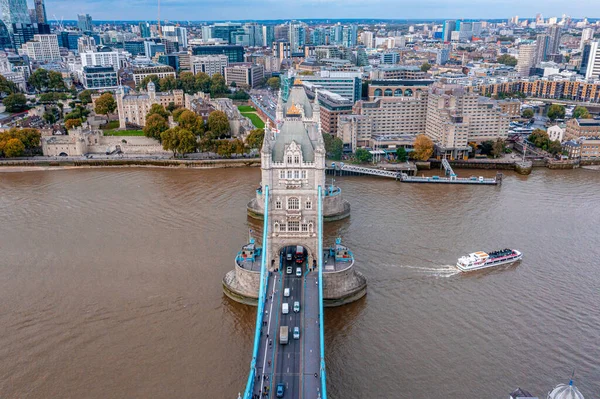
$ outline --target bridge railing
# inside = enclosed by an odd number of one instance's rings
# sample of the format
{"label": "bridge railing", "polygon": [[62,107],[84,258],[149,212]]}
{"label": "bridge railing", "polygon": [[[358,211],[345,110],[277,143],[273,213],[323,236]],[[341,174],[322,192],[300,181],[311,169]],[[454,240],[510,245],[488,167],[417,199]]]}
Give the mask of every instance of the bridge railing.
{"label": "bridge railing", "polygon": [[268,220],[269,210],[269,186],[267,185],[264,189],[264,213],[263,236],[262,242],[263,254],[261,264],[260,282],[257,313],[254,342],[250,370],[243,399],[251,399],[256,378],[256,365],[260,343],[261,331],[263,322],[265,298],[266,298],[267,282],[268,274],[266,269],[267,265],[268,243],[268,228],[269,224]]}
{"label": "bridge railing", "polygon": [[319,316],[320,349],[320,366],[321,388],[321,399],[327,399],[326,380],[325,357],[324,335],[323,288],[323,215],[322,211],[323,207],[322,202],[323,198],[322,191],[322,187],[318,185],[318,264],[318,278]]}

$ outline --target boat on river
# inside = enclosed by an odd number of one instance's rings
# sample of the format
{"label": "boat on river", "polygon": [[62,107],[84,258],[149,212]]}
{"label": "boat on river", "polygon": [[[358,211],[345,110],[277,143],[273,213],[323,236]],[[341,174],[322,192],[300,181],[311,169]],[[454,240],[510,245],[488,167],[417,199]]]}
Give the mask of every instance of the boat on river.
{"label": "boat on river", "polygon": [[513,263],[521,260],[523,255],[520,251],[513,249],[504,249],[502,250],[494,251],[489,253],[481,251],[475,252],[459,258],[456,266],[461,272],[465,272],[477,270]]}

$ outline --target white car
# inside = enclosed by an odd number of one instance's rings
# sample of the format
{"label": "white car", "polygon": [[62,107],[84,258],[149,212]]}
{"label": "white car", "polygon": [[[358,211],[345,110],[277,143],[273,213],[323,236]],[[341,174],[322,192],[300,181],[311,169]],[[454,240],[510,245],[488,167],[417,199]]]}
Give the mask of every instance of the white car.
{"label": "white car", "polygon": [[286,269],[286,274],[292,274],[292,267],[290,266],[289,265]]}
{"label": "white car", "polygon": [[301,277],[302,275],[302,269],[299,267],[297,267],[296,270],[296,275],[297,277]]}

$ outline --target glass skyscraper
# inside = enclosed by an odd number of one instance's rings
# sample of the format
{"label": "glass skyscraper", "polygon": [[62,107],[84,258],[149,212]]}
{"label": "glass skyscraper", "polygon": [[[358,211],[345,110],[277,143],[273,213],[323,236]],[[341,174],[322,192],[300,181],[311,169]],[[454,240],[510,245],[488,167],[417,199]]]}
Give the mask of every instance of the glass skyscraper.
{"label": "glass skyscraper", "polygon": [[2,9],[2,20],[11,34],[12,32],[12,23],[30,24],[31,22],[28,9],[26,0],[0,0],[0,5]]}

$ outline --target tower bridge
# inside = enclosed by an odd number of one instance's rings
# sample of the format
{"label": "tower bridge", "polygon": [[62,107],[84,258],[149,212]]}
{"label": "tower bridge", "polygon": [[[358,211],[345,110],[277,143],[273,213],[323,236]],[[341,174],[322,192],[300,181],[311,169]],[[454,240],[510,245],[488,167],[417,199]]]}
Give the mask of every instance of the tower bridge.
{"label": "tower bridge", "polygon": [[323,222],[349,216],[350,207],[338,187],[325,187],[325,150],[320,125],[318,97],[311,103],[305,93],[301,82],[297,80],[291,88],[287,101],[283,103],[280,96],[277,108],[278,129],[270,130],[267,126],[261,154],[261,183],[248,207],[249,216],[263,218],[263,235],[260,247],[252,239],[237,255],[233,269],[223,279],[224,294],[237,301],[258,306],[252,357],[245,391],[239,395],[242,399],[275,398],[283,391],[285,398],[327,399],[323,312],[324,306],[339,306],[356,300],[366,295],[366,278],[355,269],[353,252],[337,239],[331,247],[323,249]]}

